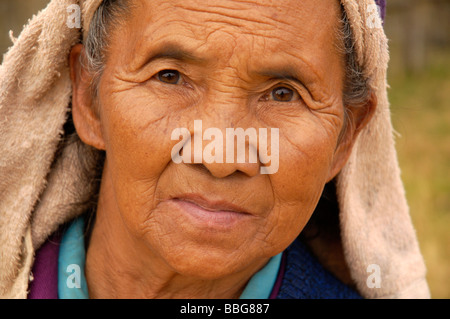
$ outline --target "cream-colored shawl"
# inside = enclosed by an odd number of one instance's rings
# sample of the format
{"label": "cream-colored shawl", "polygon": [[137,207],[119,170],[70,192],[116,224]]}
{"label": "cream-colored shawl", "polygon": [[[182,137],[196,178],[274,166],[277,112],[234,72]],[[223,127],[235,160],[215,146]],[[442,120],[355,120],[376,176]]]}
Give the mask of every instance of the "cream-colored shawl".
{"label": "cream-colored shawl", "polygon": [[[80,165],[78,152],[86,150],[86,156],[90,156],[86,148],[68,145],[55,160],[55,153],[67,115],[71,98],[71,83],[69,77],[68,55],[72,46],[85,37],[92,17],[101,0],[52,0],[46,8],[31,19],[5,57],[0,69],[0,298],[26,298],[34,252],[59,225],[82,213],[81,209],[64,204],[83,201],[92,191],[89,184],[79,178]],[[386,72],[388,61],[387,40],[372,0],[341,0],[349,19],[354,35],[358,60],[379,100],[376,114],[367,127],[361,132],[348,162],[338,177],[337,190],[339,204],[342,241],[346,261],[359,292],[366,298],[429,298],[429,291],[425,278],[425,267],[411,221],[402,183],[395,149],[387,95]],[[82,28],[71,28],[67,25],[71,5],[79,5],[82,13]],[[371,286],[369,275],[378,270],[381,277],[380,288]],[[369,266],[378,265],[378,269]]]}

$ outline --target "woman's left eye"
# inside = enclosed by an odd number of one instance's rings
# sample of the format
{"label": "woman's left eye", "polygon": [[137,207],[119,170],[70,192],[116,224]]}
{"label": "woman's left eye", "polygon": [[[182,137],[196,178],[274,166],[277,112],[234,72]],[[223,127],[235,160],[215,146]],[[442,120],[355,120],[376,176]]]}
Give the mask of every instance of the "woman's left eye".
{"label": "woman's left eye", "polygon": [[292,89],[291,89],[287,87],[278,87],[274,89],[273,89],[270,94],[272,99],[275,101],[284,102],[289,102],[293,100],[298,98],[298,93]]}
{"label": "woman's left eye", "polygon": [[169,84],[179,84],[181,77],[180,73],[178,71],[174,70],[163,70],[158,73],[157,77],[159,81]]}

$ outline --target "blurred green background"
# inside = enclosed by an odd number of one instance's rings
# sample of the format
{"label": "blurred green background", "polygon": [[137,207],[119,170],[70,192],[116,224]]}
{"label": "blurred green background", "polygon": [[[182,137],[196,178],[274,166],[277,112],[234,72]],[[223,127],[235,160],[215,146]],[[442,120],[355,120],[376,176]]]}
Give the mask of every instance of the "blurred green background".
{"label": "blurred green background", "polygon": [[[450,298],[450,115],[450,0],[388,0],[387,14],[385,28],[390,41],[391,59],[388,79],[391,87],[389,91],[394,126],[399,135],[397,139],[397,147],[404,182],[413,220],[428,270],[427,276],[433,298]],[[48,0],[0,0],[0,54],[6,52],[11,43],[8,30],[13,30],[15,38],[19,35],[22,28],[29,18],[48,3]]]}

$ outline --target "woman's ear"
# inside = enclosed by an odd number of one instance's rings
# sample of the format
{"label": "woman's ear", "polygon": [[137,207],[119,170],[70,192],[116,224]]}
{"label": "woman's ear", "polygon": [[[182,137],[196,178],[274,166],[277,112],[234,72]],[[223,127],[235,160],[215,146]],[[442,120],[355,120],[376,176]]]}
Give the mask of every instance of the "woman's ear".
{"label": "woman's ear", "polygon": [[96,100],[92,93],[91,85],[93,78],[91,74],[86,69],[81,62],[84,54],[84,48],[82,44],[77,44],[72,49],[70,55],[70,69],[72,85],[72,116],[76,130],[80,138],[83,142],[100,150],[105,150],[105,144],[102,134],[99,113],[96,109]]}
{"label": "woman's ear", "polygon": [[354,144],[358,135],[365,126],[369,123],[375,112],[377,105],[377,97],[373,91],[365,104],[353,106],[344,106],[346,109],[346,117],[342,131],[340,140],[336,149],[327,182],[331,181],[340,171],[344,166],[350,156]]}

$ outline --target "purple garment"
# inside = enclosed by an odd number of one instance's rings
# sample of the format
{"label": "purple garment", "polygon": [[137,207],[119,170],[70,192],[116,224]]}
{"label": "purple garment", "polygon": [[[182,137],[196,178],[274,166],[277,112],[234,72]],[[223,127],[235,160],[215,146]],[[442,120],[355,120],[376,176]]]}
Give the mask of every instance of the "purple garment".
{"label": "purple garment", "polygon": [[375,0],[375,1],[378,6],[380,10],[380,14],[383,21],[384,22],[386,14],[386,0]]}
{"label": "purple garment", "polygon": [[281,288],[285,270],[286,266],[286,252],[283,252],[280,266],[276,281],[273,288],[271,293],[269,297],[269,299],[276,299],[279,293]]}
{"label": "purple garment", "polygon": [[40,249],[36,252],[35,261],[32,269],[32,273],[34,278],[29,285],[29,290],[28,299],[58,299],[58,261],[60,244],[62,237],[58,231],[48,240],[44,243]]}

